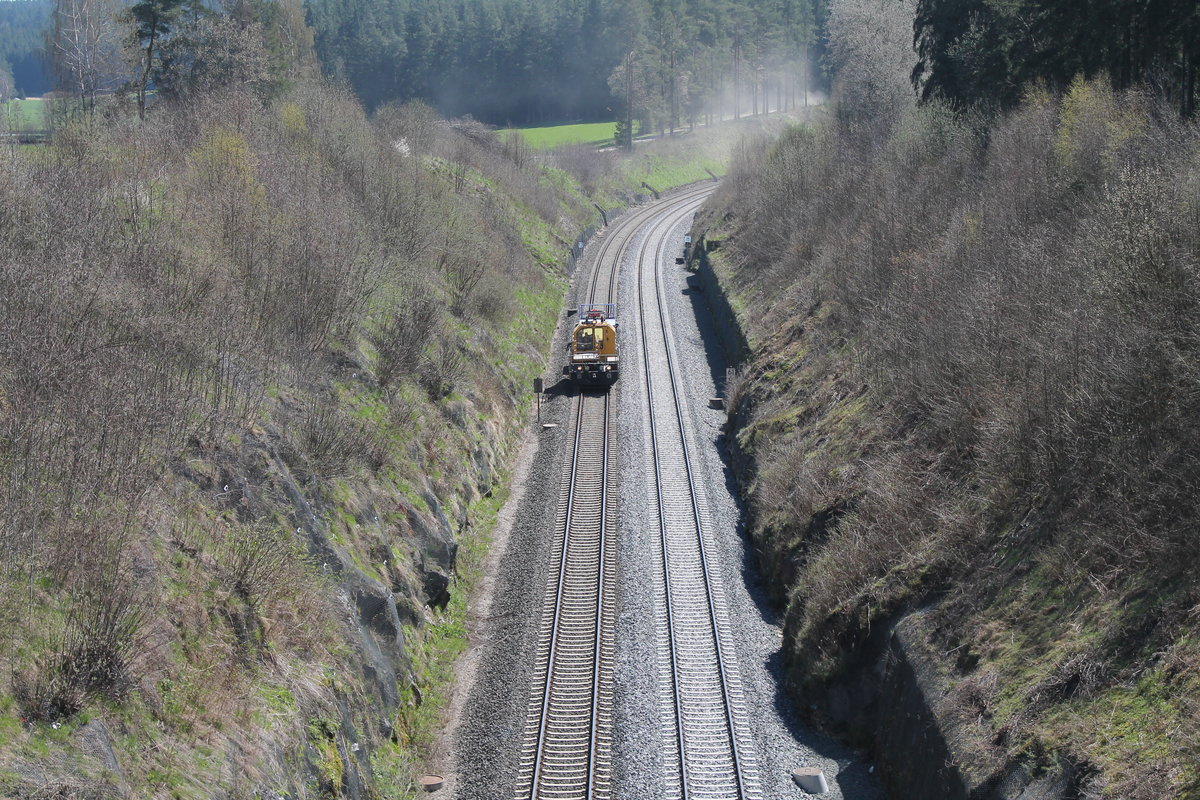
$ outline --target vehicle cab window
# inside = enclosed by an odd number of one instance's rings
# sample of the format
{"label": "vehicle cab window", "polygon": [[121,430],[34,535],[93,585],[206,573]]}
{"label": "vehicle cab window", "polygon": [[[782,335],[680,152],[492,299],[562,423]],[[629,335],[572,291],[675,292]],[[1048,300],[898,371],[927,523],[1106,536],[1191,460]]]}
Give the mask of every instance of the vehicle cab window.
{"label": "vehicle cab window", "polygon": [[604,329],[601,327],[582,327],[575,337],[575,350],[582,351],[599,350],[604,344]]}

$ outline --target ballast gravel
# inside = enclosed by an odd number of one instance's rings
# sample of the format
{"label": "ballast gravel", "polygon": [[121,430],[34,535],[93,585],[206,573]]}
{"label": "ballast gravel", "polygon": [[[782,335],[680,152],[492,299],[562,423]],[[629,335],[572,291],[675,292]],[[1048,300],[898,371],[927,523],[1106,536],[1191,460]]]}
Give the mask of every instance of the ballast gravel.
{"label": "ballast gravel", "polygon": [[[855,800],[883,800],[887,797],[863,756],[812,730],[801,721],[781,688],[779,619],[758,587],[758,576],[723,444],[724,410],[709,408],[707,399],[718,396],[726,365],[703,294],[688,288],[689,272],[673,264],[690,220],[671,232],[663,279],[688,404],[694,469],[705,482],[709,532],[718,554],[741,680],[747,703],[764,799],[809,798],[791,779],[792,770],[803,766],[822,768],[831,790],[819,797]],[[456,773],[449,787],[458,800],[506,800],[513,797],[528,706],[538,624],[546,587],[549,545],[555,523],[569,433],[572,389],[558,374],[561,362],[548,367],[542,419],[559,427],[541,430],[527,489],[496,578],[492,604],[476,622],[482,655],[457,734]],[[671,735],[658,670],[659,643],[655,629],[658,521],[648,513],[650,481],[645,473],[645,396],[640,384],[641,356],[633,309],[636,287],[636,244],[628,249],[620,280],[622,369],[619,391],[620,500],[618,520],[619,584],[613,751],[613,795],[619,800],[658,800],[672,794],[664,784],[666,737]],[[565,345],[566,327],[560,325],[556,353]]]}
{"label": "ballast gravel", "polygon": [[[456,738],[453,781],[446,786],[461,800],[506,800],[514,796],[529,701],[538,630],[549,571],[549,554],[556,521],[564,468],[564,458],[572,432],[573,388],[557,373],[562,363],[552,363],[543,377],[546,390],[541,403],[541,422],[555,427],[541,427],[531,417],[530,424],[538,427],[537,439],[524,494],[507,539],[507,549],[500,559],[490,606],[472,619],[470,646],[481,651]],[[564,325],[560,324],[555,340],[565,344]]]}

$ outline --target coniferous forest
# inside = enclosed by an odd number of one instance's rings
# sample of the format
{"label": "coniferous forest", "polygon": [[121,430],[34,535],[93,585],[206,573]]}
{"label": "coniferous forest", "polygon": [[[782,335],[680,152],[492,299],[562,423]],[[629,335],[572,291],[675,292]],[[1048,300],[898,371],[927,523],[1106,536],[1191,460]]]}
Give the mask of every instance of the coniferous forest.
{"label": "coniferous forest", "polygon": [[1061,91],[1077,76],[1088,78],[1106,75],[1118,91],[1144,84],[1154,87],[1186,115],[1195,111],[1197,77],[1200,72],[1200,7],[1192,0],[1152,0],[1136,3],[1123,0],[1022,0],[1000,3],[983,0],[920,0],[914,26],[921,59],[913,71],[914,81],[922,84],[923,97],[946,99],[960,106],[978,103],[1012,107],[1031,83],[1039,82]]}
{"label": "coniferous forest", "polygon": [[37,96],[53,88],[42,50],[44,31],[48,23],[52,4],[44,0],[24,0],[20,2],[0,2],[0,99],[6,99],[19,93]]}
{"label": "coniferous forest", "polygon": [[344,78],[369,108],[391,100],[423,98],[449,116],[468,114],[495,125],[620,118],[628,89],[632,87],[637,116],[654,127],[691,122],[713,109],[724,88],[736,82],[746,87],[740,111],[752,111],[756,92],[770,92],[773,109],[804,89],[796,83],[807,71],[816,77],[826,0],[784,0],[770,4],[739,0],[475,0],[464,2],[428,2],[412,0],[309,0],[309,18],[316,35],[316,48],[327,73]]}

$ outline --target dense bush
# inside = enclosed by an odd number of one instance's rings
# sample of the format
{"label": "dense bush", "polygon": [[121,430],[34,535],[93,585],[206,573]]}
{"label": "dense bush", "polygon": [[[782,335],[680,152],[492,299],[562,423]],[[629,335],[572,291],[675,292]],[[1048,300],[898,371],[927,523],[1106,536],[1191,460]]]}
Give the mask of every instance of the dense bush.
{"label": "dense bush", "polygon": [[[1194,653],[1195,611],[1200,600],[1195,524],[1200,512],[1200,177],[1200,135],[1172,112],[1138,91],[1114,93],[1104,81],[1076,81],[1064,95],[1030,94],[1019,109],[989,125],[928,104],[867,125],[853,108],[814,128],[798,128],[743,160],[727,191],[741,221],[731,253],[734,285],[756,312],[748,321],[762,353],[749,391],[755,411],[740,441],[759,455],[753,499],[757,532],[774,561],[792,565],[788,623],[797,684],[819,685],[853,660],[872,629],[902,610],[937,600],[945,645],[974,653],[1000,688],[985,710],[1014,752],[1039,744],[1098,771],[1093,785],[1130,798],[1197,788],[1193,739],[1150,729],[1144,741],[1111,723],[1104,748],[1065,732],[1062,702],[1085,716],[1090,703],[1120,703],[1150,679],[1170,704],[1172,724],[1194,728],[1195,668],[1162,668],[1164,654]],[[1165,770],[1123,772],[1122,758],[1146,758],[1166,747]]]}

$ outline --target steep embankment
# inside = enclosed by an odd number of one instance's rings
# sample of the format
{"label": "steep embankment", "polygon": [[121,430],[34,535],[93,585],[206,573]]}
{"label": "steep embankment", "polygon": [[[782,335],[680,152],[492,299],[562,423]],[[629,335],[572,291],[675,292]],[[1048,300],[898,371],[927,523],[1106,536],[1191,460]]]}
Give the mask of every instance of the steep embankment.
{"label": "steep embankment", "polygon": [[750,342],[751,357],[728,390],[736,467],[753,515],[752,535],[785,614],[789,690],[833,728],[873,745],[897,797],[1200,797],[1200,665],[1196,532],[1200,476],[1196,382],[1200,379],[1199,175],[1196,133],[1136,94],[1114,95],[1101,84],[1078,82],[1065,97],[1036,96],[986,128],[932,106],[880,120],[845,110],[834,120],[789,132],[740,164],[695,231],[723,241],[709,262]]}
{"label": "steep embankment", "polygon": [[162,106],[145,124],[123,119],[60,130],[45,149],[11,152],[0,164],[0,288],[7,307],[0,324],[0,534],[3,538],[4,685],[0,688],[0,794],[11,797],[397,796],[411,788],[411,770],[438,714],[446,653],[462,646],[455,630],[462,601],[451,580],[475,557],[474,525],[488,513],[521,417],[520,394],[542,366],[565,286],[558,257],[595,210],[543,183],[537,164],[518,165],[484,130],[447,128],[421,108],[394,109],[372,127],[354,102],[324,88],[307,86],[268,106],[239,95],[203,99],[186,108]]}

